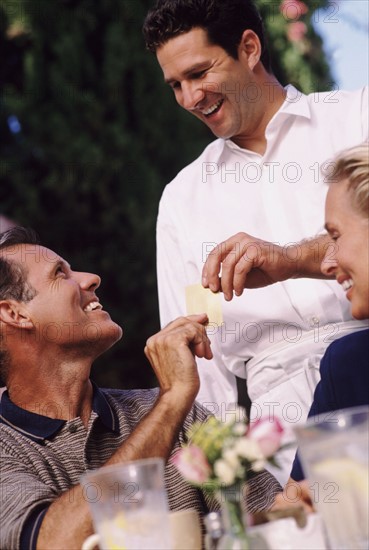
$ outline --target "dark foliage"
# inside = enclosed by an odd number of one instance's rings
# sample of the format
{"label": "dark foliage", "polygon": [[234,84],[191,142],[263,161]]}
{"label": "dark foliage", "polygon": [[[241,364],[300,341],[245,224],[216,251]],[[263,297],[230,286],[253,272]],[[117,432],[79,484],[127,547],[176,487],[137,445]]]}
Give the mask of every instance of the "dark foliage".
{"label": "dark foliage", "polygon": [[[23,225],[31,226],[38,232],[45,244],[65,257],[75,269],[97,272],[103,277],[99,298],[113,318],[124,327],[124,339],[94,365],[94,378],[101,384],[112,387],[148,387],[155,383],[151,370],[143,354],[146,338],[159,329],[155,267],[155,226],[158,202],[165,184],[186,164],[195,158],[212,137],[200,123],[179,109],[163,83],[161,72],[153,55],[145,51],[141,33],[143,19],[152,2],[148,0],[9,0],[0,2],[1,107],[0,112],[0,212]],[[276,71],[283,82],[289,76],[279,58]],[[311,60],[304,54],[299,54],[300,64],[307,66]],[[327,67],[320,62],[316,77],[320,79]],[[319,42],[315,47],[322,58]]]}

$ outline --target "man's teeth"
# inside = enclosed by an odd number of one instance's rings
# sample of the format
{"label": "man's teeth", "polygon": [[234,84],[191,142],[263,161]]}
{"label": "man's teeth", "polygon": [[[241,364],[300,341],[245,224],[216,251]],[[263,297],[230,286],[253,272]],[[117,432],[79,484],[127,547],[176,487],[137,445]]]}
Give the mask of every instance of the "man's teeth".
{"label": "man's teeth", "polygon": [[353,280],[351,279],[347,279],[342,282],[342,288],[346,291],[348,291],[353,285]]}
{"label": "man's teeth", "polygon": [[97,309],[101,310],[102,309],[102,305],[98,302],[95,301],[88,304],[84,309],[85,312],[89,312]]}
{"label": "man's teeth", "polygon": [[207,109],[202,111],[202,113],[206,116],[211,114],[216,110],[219,108],[223,101],[221,98],[219,101]]}

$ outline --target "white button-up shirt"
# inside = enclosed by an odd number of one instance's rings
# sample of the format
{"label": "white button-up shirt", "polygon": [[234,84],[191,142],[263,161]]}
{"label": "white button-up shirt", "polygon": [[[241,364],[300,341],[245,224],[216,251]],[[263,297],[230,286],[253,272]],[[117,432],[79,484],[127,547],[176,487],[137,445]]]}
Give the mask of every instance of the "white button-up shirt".
{"label": "white button-up shirt", "polygon": [[[327,189],[321,170],[338,152],[368,139],[368,88],[353,92],[336,91],[303,95],[292,86],[288,86],[286,100],[266,128],[267,147],[264,155],[240,148],[230,140],[217,139],[209,145],[198,159],[182,170],[164,190],[160,203],[157,227],[157,264],[160,312],[162,325],[185,313],[185,286],[200,282],[205,259],[214,246],[240,231],[285,246],[286,256],[291,252],[287,245],[321,233],[324,225],[324,206]],[[340,286],[334,281],[300,279],[287,281],[264,288],[244,291],[243,295],[227,302],[222,298],[223,324],[218,330],[209,328],[214,356],[212,361],[198,360],[201,385],[198,400],[218,415],[225,415],[228,404],[237,401],[235,374],[247,379],[249,394],[255,406],[264,412],[271,409],[269,402],[277,400],[279,413],[284,417],[291,403],[296,403],[296,419],[302,421],[306,417],[319,376],[319,360],[329,343],[354,328],[359,323],[351,319],[349,305]]]}

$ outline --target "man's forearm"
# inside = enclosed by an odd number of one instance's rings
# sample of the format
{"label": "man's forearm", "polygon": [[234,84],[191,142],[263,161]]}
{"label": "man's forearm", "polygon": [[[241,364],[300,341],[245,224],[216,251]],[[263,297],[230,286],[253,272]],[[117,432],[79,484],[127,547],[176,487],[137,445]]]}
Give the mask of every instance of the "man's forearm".
{"label": "man's forearm", "polygon": [[204,287],[208,287],[214,292],[222,291],[226,300],[232,300],[234,295],[241,296],[245,288],[260,288],[293,278],[327,278],[321,271],[321,263],[327,252],[332,246],[332,260],[335,245],[327,234],[311,239],[299,242],[282,245],[259,239],[245,233],[240,232],[219,244],[209,253],[202,271],[202,283]]}
{"label": "man's forearm", "polygon": [[177,399],[173,399],[166,394],[159,397],[153,408],[141,422],[137,426],[130,436],[108,461],[107,464],[113,464],[141,458],[157,457],[161,457],[167,460],[170,454],[176,439],[191,406],[181,407]]}
{"label": "man's forearm", "polygon": [[[104,465],[120,464],[132,460],[154,457],[161,457],[167,460],[183,423],[192,405],[189,401],[180,403],[182,396],[168,393],[160,395],[153,408],[140,422],[132,433]],[[63,494],[51,504],[43,520],[37,542],[37,549],[80,548],[84,539],[94,532],[88,505],[84,497],[83,487],[79,484]]]}

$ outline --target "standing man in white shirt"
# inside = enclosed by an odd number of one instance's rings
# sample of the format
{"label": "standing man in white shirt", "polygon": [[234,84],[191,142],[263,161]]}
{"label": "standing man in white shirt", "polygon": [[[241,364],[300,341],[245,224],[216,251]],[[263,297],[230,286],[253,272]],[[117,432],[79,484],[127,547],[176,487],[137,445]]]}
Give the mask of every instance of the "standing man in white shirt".
{"label": "standing man in white shirt", "polygon": [[[309,237],[323,234],[325,196],[327,189],[320,171],[338,151],[360,143],[368,137],[368,91],[316,93],[306,96],[291,86],[283,87],[272,74],[261,18],[251,0],[158,0],[147,16],[144,26],[144,35],[148,49],[155,53],[166,81],[172,89],[178,104],[204,122],[217,137],[192,164],[183,169],[165,189],[160,203],[157,227],[157,261],[160,313],[163,326],[185,312],[185,287],[201,281],[213,290],[220,289],[218,270],[226,274],[228,262],[222,243],[233,234],[231,256],[240,251],[255,268],[253,272],[257,277],[262,271],[257,261],[261,250],[269,246],[270,253],[263,256],[266,280],[254,286],[284,281],[248,292],[231,301],[233,294],[224,278],[222,305],[223,323],[219,328],[209,327],[214,357],[212,363],[199,360],[201,387],[197,399],[216,414],[225,418],[230,404],[237,401],[236,375],[245,378],[252,403],[251,415],[276,414],[290,427],[306,418],[319,377],[319,361],[329,343],[356,328],[358,323],[352,320],[343,292],[334,282],[323,280],[283,280],[314,272],[318,278],[320,262],[330,239],[325,234],[305,243]],[[283,473],[274,472],[282,483],[287,479],[294,451],[293,446],[279,458]],[[207,258],[217,244],[208,273],[209,260],[203,269]]]}

